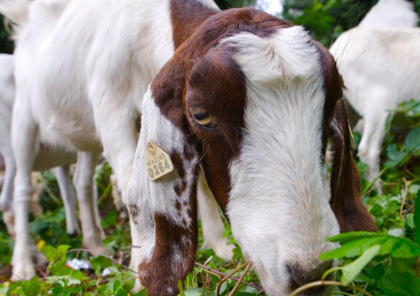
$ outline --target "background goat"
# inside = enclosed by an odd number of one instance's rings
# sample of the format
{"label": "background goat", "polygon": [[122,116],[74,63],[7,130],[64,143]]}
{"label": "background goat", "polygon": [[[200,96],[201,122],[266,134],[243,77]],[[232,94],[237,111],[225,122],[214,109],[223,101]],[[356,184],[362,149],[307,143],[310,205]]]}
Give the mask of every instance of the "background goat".
{"label": "background goat", "polygon": [[[11,143],[11,129],[12,113],[15,96],[15,88],[13,76],[14,62],[13,56],[4,54],[0,54],[0,67],[2,70],[0,73],[0,135],[2,139],[0,143],[0,153],[5,163],[5,178],[1,194],[0,203],[4,221],[11,235],[15,236],[14,225],[13,192],[14,185],[13,182],[16,170]],[[66,214],[66,225],[67,233],[72,236],[79,234],[80,230],[77,222],[75,210],[76,194],[71,179],[69,169],[69,164],[76,162],[75,154],[61,149],[54,149],[46,147],[38,143],[38,153],[34,162],[34,170],[46,170],[61,165],[55,169],[57,180],[63,200]],[[43,185],[31,183],[34,188],[31,200],[33,205],[37,206],[40,191],[38,187]],[[94,212],[96,223],[100,227],[97,207]],[[43,261],[43,258],[36,250],[34,255],[39,261]],[[95,230],[88,230],[93,226],[89,224],[82,227],[89,233]],[[39,176],[32,176],[31,180],[39,180]],[[76,172],[75,180],[81,174]]]}
{"label": "background goat", "polygon": [[[26,216],[28,176],[32,168],[34,143],[39,138],[58,146],[71,147],[84,157],[87,169],[95,164],[102,147],[108,156],[129,211],[133,244],[131,266],[139,269],[139,279],[151,295],[175,295],[179,283],[193,267],[197,242],[197,186],[205,188],[207,204],[211,190],[232,225],[232,230],[244,253],[253,262],[268,295],[285,295],[295,287],[320,276],[331,263],[318,261],[319,254],[334,247],[326,238],[341,231],[375,229],[374,222],[359,198],[357,170],[350,155],[344,106],[341,100],[341,81],[330,54],[300,27],[292,27],[285,21],[252,9],[239,9],[220,12],[212,1],[179,0],[153,1],[137,0],[71,1],[60,15],[55,14],[54,1],[39,1],[30,4],[28,23],[19,36],[16,51],[17,98],[13,118],[13,144],[17,166],[15,205],[20,215]],[[152,183],[147,177],[146,150],[161,147],[169,156],[175,170]],[[21,232],[13,254],[14,275],[33,276],[33,265],[22,249],[22,243],[28,243],[27,225],[17,226]],[[332,139],[334,154],[332,176],[330,185],[324,160],[327,139]],[[142,117],[140,141],[137,136],[140,113]],[[206,175],[199,178],[200,165]],[[147,86],[159,71],[151,87]]]}
{"label": "background goat", "polygon": [[[339,70],[346,86],[344,93],[346,99],[358,114],[363,117],[363,124],[361,125],[362,137],[358,152],[360,159],[368,165],[366,177],[370,182],[378,177],[380,169],[379,162],[381,147],[385,133],[385,126],[388,110],[396,108],[399,103],[413,98],[418,99],[420,94],[420,60],[417,49],[420,45],[420,29],[410,27],[417,25],[417,15],[412,9],[412,3],[402,0],[382,0],[369,12],[359,26],[340,35],[331,47],[331,53],[335,56]],[[357,122],[353,121],[353,125]]]}

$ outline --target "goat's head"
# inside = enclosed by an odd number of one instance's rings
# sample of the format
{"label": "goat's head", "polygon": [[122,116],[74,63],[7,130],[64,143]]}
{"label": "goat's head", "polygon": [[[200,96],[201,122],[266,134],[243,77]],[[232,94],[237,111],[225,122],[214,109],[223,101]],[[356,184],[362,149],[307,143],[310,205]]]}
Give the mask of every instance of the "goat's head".
{"label": "goat's head", "polygon": [[[358,175],[348,147],[347,121],[341,100],[342,83],[333,59],[323,47],[312,40],[302,28],[290,26],[287,22],[251,9],[239,9],[221,12],[210,18],[181,46],[155,79],[144,98],[141,133],[131,180],[131,191],[128,202],[134,242],[142,247],[132,254],[139,263],[139,278],[151,295],[174,295],[177,289],[177,284],[193,267],[197,242],[196,185],[199,165],[203,168],[208,183],[222,209],[232,225],[232,231],[245,256],[252,261],[268,295],[285,295],[298,285],[319,277],[330,264],[317,260],[320,254],[333,248],[333,244],[325,242],[326,237],[348,230],[375,230],[374,224],[358,195]],[[149,181],[146,172],[146,150],[149,142],[154,142],[171,156],[175,171],[154,182]],[[328,139],[332,141],[333,164],[330,184],[324,159]]]}

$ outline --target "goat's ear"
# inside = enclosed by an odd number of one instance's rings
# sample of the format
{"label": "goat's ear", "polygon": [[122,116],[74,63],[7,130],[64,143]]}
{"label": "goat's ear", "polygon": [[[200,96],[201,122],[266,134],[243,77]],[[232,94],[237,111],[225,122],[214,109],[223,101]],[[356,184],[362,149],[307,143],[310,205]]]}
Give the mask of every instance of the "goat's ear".
{"label": "goat's ear", "polygon": [[374,221],[367,209],[362,202],[360,195],[360,183],[359,174],[351,153],[350,148],[349,128],[344,104],[343,100],[338,100],[329,129],[332,144],[331,148],[333,153],[333,159],[331,177],[331,192],[332,196],[331,201],[332,208],[339,223],[341,232],[358,231],[377,231]]}
{"label": "goat's ear", "polygon": [[[133,244],[137,246],[132,249],[132,264],[138,264],[139,280],[150,295],[164,296],[178,294],[178,282],[184,280],[186,276],[194,267],[197,244],[197,212],[196,197],[198,154],[193,137],[189,132],[183,109],[182,99],[186,72],[182,65],[174,65],[169,62],[155,79],[145,96],[142,105],[142,115],[140,136],[131,176],[127,201],[132,229]],[[154,181],[150,180],[163,173],[165,174]],[[173,164],[173,169],[170,173],[166,174],[170,169]]]}

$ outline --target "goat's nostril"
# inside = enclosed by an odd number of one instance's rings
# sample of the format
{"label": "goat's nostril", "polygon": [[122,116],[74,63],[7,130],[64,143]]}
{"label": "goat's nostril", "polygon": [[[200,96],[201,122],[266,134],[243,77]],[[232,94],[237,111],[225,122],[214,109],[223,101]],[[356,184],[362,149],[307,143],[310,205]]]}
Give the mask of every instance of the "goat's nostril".
{"label": "goat's nostril", "polygon": [[314,268],[309,270],[304,269],[297,264],[291,264],[286,266],[291,276],[292,282],[292,288],[298,287],[311,282],[315,281],[320,280],[325,271],[332,267],[332,261],[326,261],[319,264]]}

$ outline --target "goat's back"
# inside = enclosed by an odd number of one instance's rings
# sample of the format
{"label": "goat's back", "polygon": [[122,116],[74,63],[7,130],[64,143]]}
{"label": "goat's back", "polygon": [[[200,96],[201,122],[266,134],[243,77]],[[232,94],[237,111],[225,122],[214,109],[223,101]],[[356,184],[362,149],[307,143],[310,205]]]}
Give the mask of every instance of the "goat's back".
{"label": "goat's back", "polygon": [[346,86],[345,95],[359,114],[363,116],[368,104],[370,106],[380,105],[386,108],[394,108],[396,103],[419,97],[420,91],[420,61],[418,53],[420,46],[420,28],[388,28],[384,29],[374,28],[369,29],[363,28],[355,28],[344,33],[338,38],[331,48],[331,52],[336,58],[338,67]]}
{"label": "goat's back", "polygon": [[141,100],[151,80],[173,53],[173,47],[168,0],[159,2],[126,0],[91,1],[74,0],[63,6],[63,0],[35,1],[29,6],[29,21],[23,31],[16,50],[17,84],[23,86],[20,96],[23,101],[30,98],[34,116],[40,126],[41,138],[53,144],[81,149],[94,150],[98,147],[97,132],[100,123],[96,121],[96,112],[101,112],[99,106],[112,105],[119,108],[127,108],[127,114],[140,112]]}

